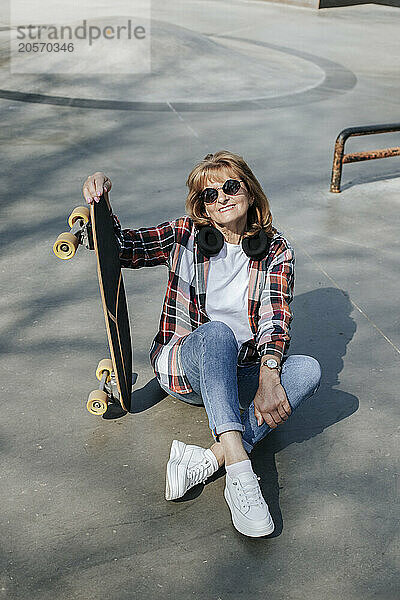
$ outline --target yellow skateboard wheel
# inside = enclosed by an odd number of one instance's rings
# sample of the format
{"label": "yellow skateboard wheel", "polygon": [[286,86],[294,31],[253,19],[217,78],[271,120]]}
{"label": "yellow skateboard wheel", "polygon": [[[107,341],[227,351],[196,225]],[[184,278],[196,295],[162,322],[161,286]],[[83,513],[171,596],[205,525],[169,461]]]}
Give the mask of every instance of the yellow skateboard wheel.
{"label": "yellow skateboard wheel", "polygon": [[79,219],[83,220],[84,224],[85,224],[89,221],[90,215],[90,211],[88,207],[84,206],[81,206],[74,208],[68,219],[68,223],[71,228],[72,228],[75,222]]}
{"label": "yellow skateboard wheel", "polygon": [[79,240],[75,235],[70,232],[64,232],[59,235],[53,246],[53,251],[55,255],[59,258],[63,260],[67,260],[72,258],[75,254],[77,248],[79,244]]}
{"label": "yellow skateboard wheel", "polygon": [[110,376],[113,370],[113,364],[111,359],[102,359],[98,364],[96,371],[96,377],[100,382],[105,371],[106,372],[108,373],[107,380],[105,381],[109,382],[110,380]]}
{"label": "yellow skateboard wheel", "polygon": [[89,395],[87,403],[87,409],[91,414],[98,415],[102,415],[106,412],[108,404],[108,397],[105,391],[97,390],[93,390]]}

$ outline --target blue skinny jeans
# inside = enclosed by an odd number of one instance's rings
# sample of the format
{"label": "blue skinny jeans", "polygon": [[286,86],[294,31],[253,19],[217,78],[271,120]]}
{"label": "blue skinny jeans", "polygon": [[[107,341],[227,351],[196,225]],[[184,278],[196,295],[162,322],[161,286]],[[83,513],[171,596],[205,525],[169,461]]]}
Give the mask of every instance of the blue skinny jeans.
{"label": "blue skinny jeans", "polygon": [[[242,442],[246,451],[250,453],[255,445],[273,430],[264,422],[259,427],[255,418],[253,400],[258,388],[260,364],[241,366],[237,365],[239,349],[234,333],[229,326],[220,321],[210,321],[200,326],[190,333],[180,347],[180,356],[183,369],[194,392],[187,394],[180,394],[164,388],[169,394],[190,404],[204,405],[214,439],[218,440],[220,434],[227,431],[236,430],[242,432]],[[321,376],[320,364],[316,359],[303,355],[291,355],[282,360],[281,383],[286,393],[292,412],[306,399],[313,395],[319,387]]]}

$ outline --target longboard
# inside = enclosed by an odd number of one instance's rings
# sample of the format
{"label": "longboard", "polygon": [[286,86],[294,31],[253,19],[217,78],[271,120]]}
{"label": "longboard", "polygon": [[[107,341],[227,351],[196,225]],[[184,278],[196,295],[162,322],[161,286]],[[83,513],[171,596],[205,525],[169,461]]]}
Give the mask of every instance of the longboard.
{"label": "longboard", "polygon": [[89,207],[76,207],[68,219],[71,231],[60,234],[53,247],[54,253],[59,258],[67,260],[73,257],[79,244],[84,244],[95,251],[99,286],[111,359],[103,359],[98,364],[96,375],[100,382],[99,389],[90,393],[87,404],[88,412],[104,416],[110,404],[120,404],[122,411],[130,412],[131,406],[132,380],[132,351],[129,318],[123,279],[120,266],[118,244],[114,232],[114,224],[108,194],[104,194],[98,203],[94,203]]}

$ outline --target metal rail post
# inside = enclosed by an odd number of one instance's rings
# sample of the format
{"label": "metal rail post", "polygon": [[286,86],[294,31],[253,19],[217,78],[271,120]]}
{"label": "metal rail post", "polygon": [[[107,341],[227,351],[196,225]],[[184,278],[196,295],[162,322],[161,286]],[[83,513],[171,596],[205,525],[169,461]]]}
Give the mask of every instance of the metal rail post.
{"label": "metal rail post", "polygon": [[400,122],[393,124],[388,124],[368,126],[352,127],[342,130],[337,137],[335,144],[330,190],[332,193],[340,193],[340,189],[343,164],[354,162],[377,159],[395,156],[400,156],[400,147],[395,147],[371,151],[354,153],[348,154],[344,154],[345,143],[349,137],[369,135],[394,132],[400,131]]}

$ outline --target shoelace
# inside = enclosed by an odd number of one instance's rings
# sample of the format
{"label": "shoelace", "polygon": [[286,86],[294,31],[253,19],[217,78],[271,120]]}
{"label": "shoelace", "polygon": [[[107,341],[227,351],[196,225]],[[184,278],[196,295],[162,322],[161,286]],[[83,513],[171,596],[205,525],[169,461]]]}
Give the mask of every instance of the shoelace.
{"label": "shoelace", "polygon": [[[253,480],[249,482],[244,485],[240,482],[238,490],[238,495],[244,507],[257,506],[261,505],[263,503],[263,499],[259,485],[260,477],[255,476]],[[232,485],[238,485],[238,481],[234,481]]]}
{"label": "shoelace", "polygon": [[209,474],[209,468],[211,464],[209,459],[206,456],[203,460],[190,469],[188,471],[187,475],[193,486],[199,483],[204,483],[207,478],[208,478]]}

